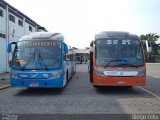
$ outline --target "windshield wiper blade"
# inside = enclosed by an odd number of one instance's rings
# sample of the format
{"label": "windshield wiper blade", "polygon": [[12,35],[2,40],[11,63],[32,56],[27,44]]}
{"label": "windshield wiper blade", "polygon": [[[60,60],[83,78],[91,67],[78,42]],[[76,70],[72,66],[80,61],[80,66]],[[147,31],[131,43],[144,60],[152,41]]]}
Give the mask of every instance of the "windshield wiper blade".
{"label": "windshield wiper blade", "polygon": [[[22,66],[21,70],[23,71],[26,67],[31,61],[33,58],[33,61],[35,61],[36,51],[37,50],[35,50],[33,55],[30,57],[28,62],[23,66]],[[40,56],[40,51],[39,53],[39,58],[38,59],[42,58],[41,59],[41,60],[43,63],[46,71],[48,71],[49,70],[46,64],[45,64],[43,59],[41,55]]]}
{"label": "windshield wiper blade", "polygon": [[34,49],[34,54],[31,56],[26,64],[22,66],[21,70],[23,71],[26,67],[31,61],[33,59],[34,62],[35,58],[35,51]]}
{"label": "windshield wiper blade", "polygon": [[48,71],[49,70],[46,64],[45,64],[43,59],[41,55],[40,54],[39,52],[39,58],[41,58],[41,60],[43,63],[46,71]]}
{"label": "windshield wiper blade", "polygon": [[138,68],[139,66],[131,64],[127,64],[129,63],[125,64],[120,64],[116,66],[125,66],[125,65],[130,67],[134,67]]}
{"label": "windshield wiper blade", "polygon": [[21,70],[22,72],[25,68],[25,64],[24,66],[22,66]]}
{"label": "windshield wiper blade", "polygon": [[113,65],[116,66],[125,66],[134,67],[138,68],[139,66],[127,63],[126,62],[125,64],[126,60],[121,60],[117,59],[119,60],[113,60],[109,61],[107,65],[104,66],[105,69],[111,62],[116,62],[118,61],[123,62],[117,65]]}
{"label": "windshield wiper blade", "polygon": [[113,59],[115,60],[111,60],[103,67],[106,68],[110,63],[120,61],[125,61],[121,59]]}
{"label": "windshield wiper blade", "polygon": [[49,70],[46,64],[43,62],[46,72],[47,71]]}
{"label": "windshield wiper blade", "polygon": [[24,65],[21,67],[21,71],[23,71],[26,67],[28,65],[32,59],[30,59],[30,61],[29,61]]}

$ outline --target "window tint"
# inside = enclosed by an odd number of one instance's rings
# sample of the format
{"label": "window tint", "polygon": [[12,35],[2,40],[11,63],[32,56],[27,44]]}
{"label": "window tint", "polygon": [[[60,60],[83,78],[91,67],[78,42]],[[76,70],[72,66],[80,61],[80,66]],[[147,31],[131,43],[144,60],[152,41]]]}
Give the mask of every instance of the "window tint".
{"label": "window tint", "polygon": [[23,27],[23,21],[19,20],[18,21],[18,25]]}
{"label": "window tint", "polygon": [[30,26],[29,26],[29,31],[33,32],[32,31],[32,27]]}
{"label": "window tint", "polygon": [[14,16],[10,14],[9,16],[9,20],[15,23],[15,17]]}
{"label": "window tint", "polygon": [[4,10],[0,9],[0,16],[3,17],[3,11]]}
{"label": "window tint", "polygon": [[[102,40],[97,40],[96,43],[96,64],[99,65],[104,66],[108,64],[110,65],[108,66],[113,66],[120,65],[121,61],[125,60],[125,63],[128,64],[134,65],[136,66],[140,66],[144,64],[143,59],[143,52],[140,43],[141,42],[137,39],[104,39]],[[115,60],[113,62],[109,63],[111,60]]]}

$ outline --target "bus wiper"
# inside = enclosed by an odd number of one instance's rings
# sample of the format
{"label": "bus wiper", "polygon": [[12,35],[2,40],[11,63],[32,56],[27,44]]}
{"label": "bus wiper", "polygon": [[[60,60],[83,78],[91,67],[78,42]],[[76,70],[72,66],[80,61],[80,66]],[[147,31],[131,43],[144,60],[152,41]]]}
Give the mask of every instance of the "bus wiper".
{"label": "bus wiper", "polygon": [[45,64],[43,59],[39,51],[39,58],[41,58],[41,60],[43,63],[46,70],[47,72],[49,70],[46,64]]}
{"label": "bus wiper", "polygon": [[26,63],[21,69],[22,72],[25,68],[26,65]]}
{"label": "bus wiper", "polygon": [[22,72],[31,61],[33,59],[35,59],[35,53],[34,55],[30,57],[29,61],[24,65],[22,66],[21,70]]}
{"label": "bus wiper", "polygon": [[122,65],[126,66],[125,65],[130,67],[134,67],[138,68],[139,66],[131,64],[127,64],[129,63],[125,64],[120,64],[116,66],[124,66]]}
{"label": "bus wiper", "polygon": [[[36,57],[36,52],[35,50],[33,56],[31,56],[31,58],[29,60],[21,69],[23,71],[25,68],[31,61],[33,59],[34,62]],[[44,62],[42,57],[41,56],[39,51],[38,60],[41,58],[42,63],[43,62],[45,69],[46,70],[48,71],[49,70],[47,66]]]}
{"label": "bus wiper", "polygon": [[139,66],[127,63],[126,64],[126,60],[116,59],[118,60],[113,60],[109,61],[107,65],[104,66],[105,69],[110,63],[120,61],[121,63],[117,65],[114,66],[125,66],[126,65],[127,66],[134,67],[138,68]]}
{"label": "bus wiper", "polygon": [[106,68],[110,63],[120,61],[124,61],[121,59],[113,59],[115,60],[111,60],[103,67]]}

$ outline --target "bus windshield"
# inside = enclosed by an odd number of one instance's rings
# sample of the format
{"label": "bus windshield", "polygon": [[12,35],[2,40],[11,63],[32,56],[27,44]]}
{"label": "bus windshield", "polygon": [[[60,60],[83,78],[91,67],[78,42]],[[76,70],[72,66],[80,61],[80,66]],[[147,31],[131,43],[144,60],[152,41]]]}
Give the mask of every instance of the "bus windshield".
{"label": "bus windshield", "polygon": [[140,40],[136,39],[98,39],[100,40],[96,40],[96,65],[107,67],[108,66],[126,66],[135,67],[142,66],[144,65],[144,61],[143,52],[141,45]]}
{"label": "bus windshield", "polygon": [[25,69],[35,70],[39,69],[44,70],[44,69],[46,70],[50,69],[59,68],[61,65],[61,46],[61,42],[55,41],[41,40],[38,40],[34,41],[24,41],[18,42],[15,48],[13,56],[13,62],[12,66],[14,69],[27,70]]}

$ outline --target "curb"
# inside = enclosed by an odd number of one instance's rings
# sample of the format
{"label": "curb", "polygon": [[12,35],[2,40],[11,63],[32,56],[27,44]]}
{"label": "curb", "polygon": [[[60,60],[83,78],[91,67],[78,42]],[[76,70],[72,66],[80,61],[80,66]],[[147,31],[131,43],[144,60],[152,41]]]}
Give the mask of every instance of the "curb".
{"label": "curb", "polygon": [[0,80],[6,80],[6,78],[0,78]]}
{"label": "curb", "polygon": [[145,63],[148,64],[158,64],[159,66],[160,63]]}
{"label": "curb", "polygon": [[0,87],[0,90],[2,90],[10,87],[10,85],[5,85],[7,86]]}

